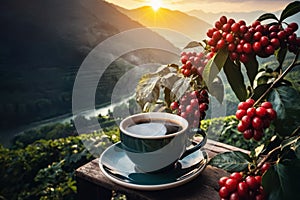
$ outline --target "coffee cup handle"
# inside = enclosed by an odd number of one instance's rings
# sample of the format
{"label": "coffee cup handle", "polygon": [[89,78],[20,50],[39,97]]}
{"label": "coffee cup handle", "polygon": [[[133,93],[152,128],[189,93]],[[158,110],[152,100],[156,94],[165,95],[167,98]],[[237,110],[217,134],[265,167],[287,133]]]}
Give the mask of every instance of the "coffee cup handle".
{"label": "coffee cup handle", "polygon": [[207,136],[206,134],[202,129],[198,128],[194,128],[190,129],[190,133],[191,131],[192,133],[202,135],[202,137],[203,137],[201,141],[193,147],[189,149],[186,150],[180,158],[181,159],[200,149],[201,148],[206,144],[207,140]]}

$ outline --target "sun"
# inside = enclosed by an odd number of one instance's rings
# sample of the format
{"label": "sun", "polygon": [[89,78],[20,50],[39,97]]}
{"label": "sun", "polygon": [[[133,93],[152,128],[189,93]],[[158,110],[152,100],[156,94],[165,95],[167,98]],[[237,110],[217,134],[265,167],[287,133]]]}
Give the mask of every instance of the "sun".
{"label": "sun", "polygon": [[160,0],[151,0],[150,3],[151,6],[154,11],[158,11],[159,9],[162,5],[162,1]]}

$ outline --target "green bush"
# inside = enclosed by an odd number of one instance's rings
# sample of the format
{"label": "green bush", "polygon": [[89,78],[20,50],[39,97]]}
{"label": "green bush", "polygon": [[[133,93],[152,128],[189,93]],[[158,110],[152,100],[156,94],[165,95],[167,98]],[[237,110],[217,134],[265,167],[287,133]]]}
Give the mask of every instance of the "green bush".
{"label": "green bush", "polygon": [[30,144],[23,148],[13,149],[7,149],[0,145],[0,163],[1,167],[0,172],[1,179],[0,186],[0,195],[4,199],[75,199],[76,189],[76,184],[74,174],[75,169],[95,158],[86,150],[86,149],[82,142],[83,141],[89,143],[98,148],[99,154],[109,145],[111,144],[109,138],[103,133],[96,133],[90,134],[74,136],[52,140],[38,140],[31,144]]}
{"label": "green bush", "polygon": [[17,135],[13,140],[13,147],[16,148],[23,148],[32,143],[38,140],[43,139],[49,140],[52,139],[64,138],[69,136],[73,136],[77,135],[77,133],[75,127],[70,123],[66,123],[64,124],[60,123],[56,123],[54,124],[50,124],[39,128],[33,129],[27,130],[29,131],[24,131],[24,133]]}

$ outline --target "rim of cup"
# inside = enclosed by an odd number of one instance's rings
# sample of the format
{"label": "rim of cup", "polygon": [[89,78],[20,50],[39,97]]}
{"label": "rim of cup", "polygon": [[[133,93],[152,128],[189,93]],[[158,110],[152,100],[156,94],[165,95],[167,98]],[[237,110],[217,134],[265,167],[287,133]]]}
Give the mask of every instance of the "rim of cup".
{"label": "rim of cup", "polygon": [[[162,139],[176,136],[184,132],[188,129],[188,121],[182,117],[174,114],[163,112],[148,112],[146,113],[142,113],[131,115],[123,119],[120,124],[120,131],[124,134],[135,138],[146,139]],[[134,124],[134,118],[139,119],[146,119],[155,120],[170,121],[177,124],[181,126],[182,128],[180,131],[170,134],[155,136],[149,136],[134,134],[131,133],[126,130],[127,127]],[[146,117],[141,117],[144,116]]]}

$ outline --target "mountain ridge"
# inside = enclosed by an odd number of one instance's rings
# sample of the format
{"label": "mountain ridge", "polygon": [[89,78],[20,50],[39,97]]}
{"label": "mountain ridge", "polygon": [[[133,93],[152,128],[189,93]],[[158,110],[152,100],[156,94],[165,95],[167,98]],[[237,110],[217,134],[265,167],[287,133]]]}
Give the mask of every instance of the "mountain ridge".
{"label": "mountain ridge", "polygon": [[[236,20],[244,20],[247,24],[251,24],[261,15],[269,12],[263,10],[259,10],[246,12],[237,12],[239,11],[233,12],[217,12],[219,13],[206,12],[200,9],[197,9],[187,12],[188,14],[199,18],[203,20],[212,25],[222,16],[224,15],[228,18],[232,18]],[[297,14],[292,16],[286,19],[287,23],[298,21],[300,20],[300,13]],[[283,10],[276,10],[278,11],[270,12],[273,14],[278,17],[279,17],[282,11]]]}
{"label": "mountain ridge", "polygon": [[206,12],[202,10],[196,9],[188,12],[188,14],[199,18],[204,20],[213,25],[214,25],[215,20],[216,21],[223,15],[227,16],[229,18],[233,18],[238,20],[242,19],[246,21],[248,24],[251,23],[258,17],[266,11],[261,10],[246,12],[220,12],[218,13]]}
{"label": "mountain ridge", "polygon": [[[4,28],[0,32],[0,96],[0,113],[6,113],[1,116],[0,127],[12,127],[61,115],[71,112],[72,100],[72,90],[77,71],[85,58],[99,43],[111,37],[124,31],[141,28],[147,29],[117,10],[110,4],[104,1],[94,0],[46,0],[42,1],[34,0],[23,1],[19,0],[5,0],[1,2],[0,25]],[[145,49],[125,55],[119,61],[112,63],[111,67],[107,69],[104,79],[111,81],[109,85],[100,80],[95,101],[97,105],[108,102],[115,83],[130,67],[147,62],[168,63],[175,57],[159,51]],[[161,45],[179,51],[175,46],[150,29],[147,33],[148,39],[155,38]],[[132,42],[123,40],[121,45],[131,46]]]}
{"label": "mountain ridge", "polygon": [[[189,39],[189,41],[194,40],[198,41],[203,39],[205,37],[206,31],[211,25],[202,20],[194,16],[191,16],[187,14],[177,10],[170,10],[165,8],[161,8],[157,11],[155,11],[149,6],[145,6],[137,8],[131,10],[116,6],[118,10],[127,15],[132,19],[142,24],[147,27],[154,27],[167,29],[175,31],[182,34],[183,38],[185,37]],[[167,34],[163,36],[173,42],[174,40]]]}

